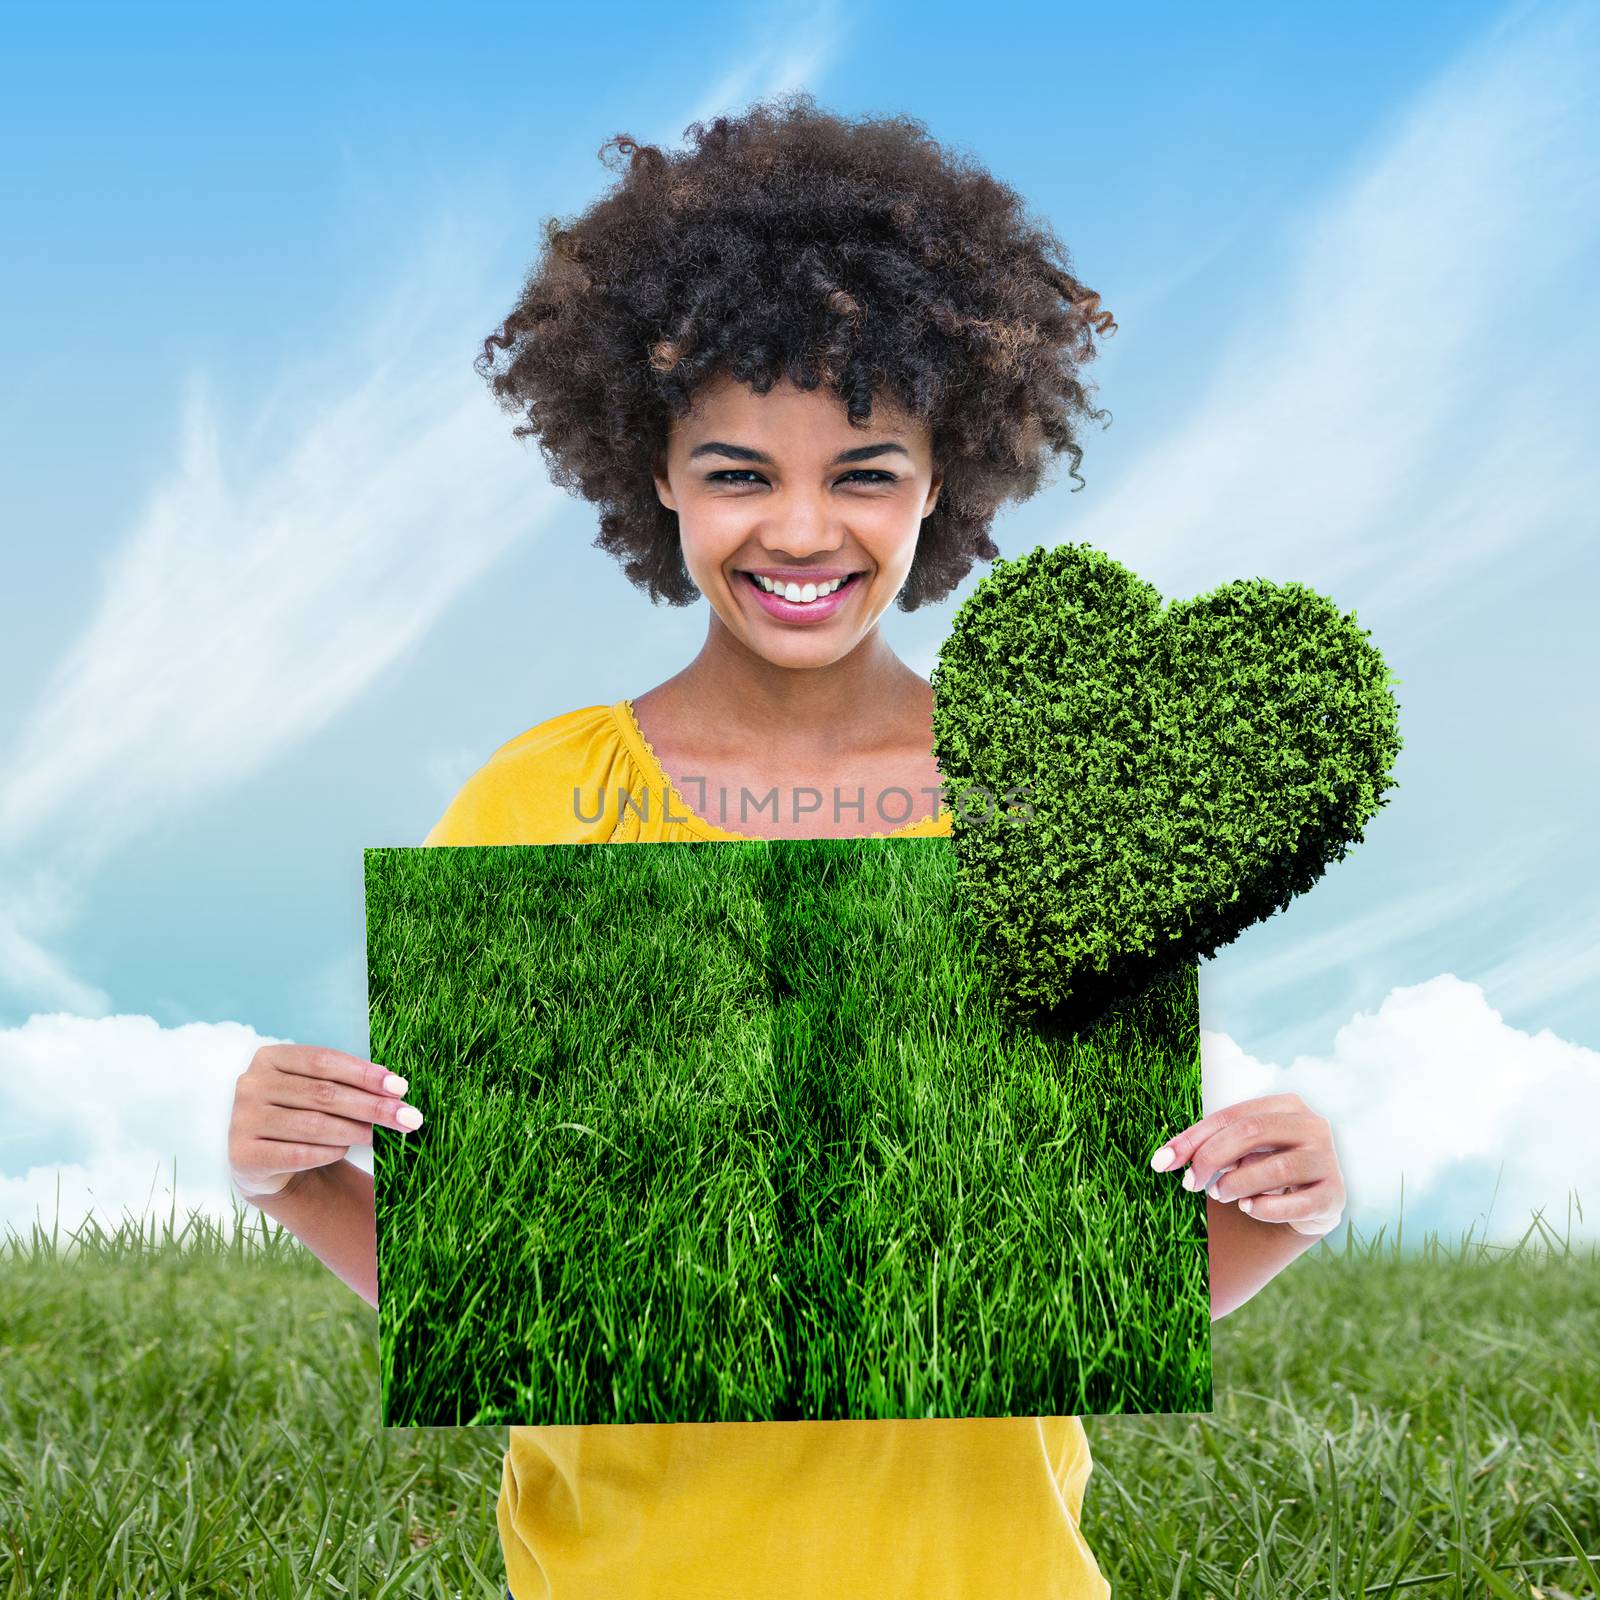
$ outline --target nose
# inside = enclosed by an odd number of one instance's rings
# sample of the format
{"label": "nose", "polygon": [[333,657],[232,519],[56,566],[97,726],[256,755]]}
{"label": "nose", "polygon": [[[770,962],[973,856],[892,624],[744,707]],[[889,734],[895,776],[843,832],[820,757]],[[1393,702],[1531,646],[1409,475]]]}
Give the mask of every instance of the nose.
{"label": "nose", "polygon": [[843,527],[830,506],[825,491],[786,489],[771,502],[769,513],[757,530],[757,537],[763,548],[774,555],[784,555],[802,559],[811,554],[839,549],[843,541]]}

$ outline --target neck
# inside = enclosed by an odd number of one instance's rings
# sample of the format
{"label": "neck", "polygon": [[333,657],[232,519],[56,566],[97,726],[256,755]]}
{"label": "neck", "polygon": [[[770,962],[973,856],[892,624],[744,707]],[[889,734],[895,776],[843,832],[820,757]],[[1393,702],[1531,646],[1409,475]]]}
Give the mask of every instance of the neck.
{"label": "neck", "polygon": [[906,726],[908,705],[921,709],[917,690],[926,699],[927,685],[895,655],[876,625],[848,654],[821,667],[795,668],[778,665],[748,649],[713,611],[706,639],[695,659],[660,688],[671,696],[679,726],[692,725],[702,746],[738,750],[778,746],[791,758],[824,757],[876,749],[895,739]]}

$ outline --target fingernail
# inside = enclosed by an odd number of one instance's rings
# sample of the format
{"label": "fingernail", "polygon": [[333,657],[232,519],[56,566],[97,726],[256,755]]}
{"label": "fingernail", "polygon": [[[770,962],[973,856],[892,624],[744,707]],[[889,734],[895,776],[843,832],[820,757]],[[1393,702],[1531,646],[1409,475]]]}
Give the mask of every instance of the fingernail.
{"label": "fingernail", "polygon": [[1192,1166],[1185,1170],[1182,1180],[1182,1187],[1187,1190],[1193,1192],[1198,1186]]}
{"label": "fingernail", "polygon": [[1242,1211],[1248,1214],[1252,1211],[1252,1201],[1247,1198],[1239,1200],[1239,1206]]}
{"label": "fingernail", "polygon": [[409,1105],[404,1105],[396,1112],[396,1121],[402,1127],[409,1129],[414,1129],[420,1126],[423,1120],[423,1114],[416,1108]]}
{"label": "fingernail", "polygon": [[1167,1169],[1173,1164],[1174,1152],[1170,1146],[1164,1145],[1155,1152],[1150,1159],[1150,1166],[1157,1171],[1163,1171]]}
{"label": "fingernail", "polygon": [[382,1086],[385,1092],[397,1095],[403,1095],[408,1087],[408,1082],[405,1078],[390,1072],[384,1080]]}

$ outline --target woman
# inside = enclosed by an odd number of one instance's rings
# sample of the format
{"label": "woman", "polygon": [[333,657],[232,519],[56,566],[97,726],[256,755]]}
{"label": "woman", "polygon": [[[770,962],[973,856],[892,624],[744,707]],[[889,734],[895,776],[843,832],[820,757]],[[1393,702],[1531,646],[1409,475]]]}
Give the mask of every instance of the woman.
{"label": "woman", "polygon": [[[893,655],[877,624],[892,600],[907,610],[948,595],[977,562],[999,554],[987,531],[1000,504],[1036,490],[1051,451],[1081,461],[1072,423],[1091,412],[1078,370],[1114,323],[1070,273],[1061,246],[992,175],[943,151],[909,118],[845,121],[796,96],[690,129],[694,148],[675,156],[619,138],[629,164],[618,186],[569,227],[550,226],[546,252],[478,366],[540,444],[555,480],[600,505],[600,543],[653,600],[709,602],[708,635],[693,662],[636,698],[571,709],[507,741],[465,785],[425,839],[431,845],[949,834],[932,743],[931,685]],[[497,1510],[512,1600],[645,1596],[1103,1596],[1110,1591],[1078,1526],[1092,1458],[1076,1417],[512,1427]],[[377,1125],[407,1129],[403,1081],[342,1052],[289,1045],[263,1048],[239,1080],[229,1147],[239,1185],[376,1305],[371,1179],[342,1158]],[[1151,1161],[1209,1194],[1212,1317],[1226,1314],[1336,1223],[1345,1198],[1327,1124],[1290,1095],[1231,1106],[1178,1133]]]}

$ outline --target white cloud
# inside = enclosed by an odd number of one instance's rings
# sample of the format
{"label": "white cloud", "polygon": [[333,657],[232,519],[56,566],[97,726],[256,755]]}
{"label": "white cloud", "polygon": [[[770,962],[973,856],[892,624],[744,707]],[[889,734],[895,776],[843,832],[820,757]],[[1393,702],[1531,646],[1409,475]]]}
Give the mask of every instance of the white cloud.
{"label": "white cloud", "polygon": [[[1376,1011],[1359,1013],[1339,1028],[1328,1055],[1298,1055],[1286,1066],[1255,1059],[1224,1034],[1201,1030],[1205,1111],[1259,1096],[1293,1091],[1330,1120],[1349,1195],[1348,1217],[1365,1235],[1399,1216],[1403,1173],[1408,1231],[1423,1221],[1453,1237],[1487,1209],[1490,1238],[1520,1238],[1536,1209],[1561,1219],[1572,1191],[1589,1213],[1591,1233],[1600,1225],[1600,1162],[1593,1135],[1600,1122],[1600,1053],[1541,1030],[1533,1035],[1508,1026],[1476,985],[1447,973],[1421,984],[1393,989]],[[7,1162],[0,1142],[0,1235],[54,1222],[59,1184],[61,1226],[70,1228],[92,1213],[110,1228],[127,1214],[167,1213],[176,1158],[178,1218],[195,1208],[223,1220],[233,1215],[225,1142],[235,1079],[267,1037],[238,1022],[194,1023],[167,1029],[145,1016],[78,1017],[43,1013],[0,1033],[0,1123],[18,1137],[60,1153],[55,1161]],[[371,1171],[369,1147],[353,1150],[351,1159]]]}
{"label": "white cloud", "polygon": [[1594,1136],[1600,1125],[1600,1053],[1542,1030],[1533,1035],[1507,1025],[1478,986],[1447,973],[1420,984],[1394,988],[1374,1012],[1360,1012],[1339,1028],[1328,1055],[1297,1055],[1287,1066],[1255,1059],[1225,1035],[1201,1030],[1205,1112],[1267,1094],[1295,1093],[1330,1122],[1348,1193],[1347,1217],[1364,1234],[1400,1215],[1402,1174],[1408,1232],[1419,1214],[1451,1238],[1485,1211],[1489,1238],[1517,1239],[1526,1231],[1536,1210],[1564,1218],[1571,1191],[1588,1212],[1590,1232],[1600,1231],[1600,1155]]}
{"label": "white cloud", "polygon": [[[193,1210],[226,1224],[237,1209],[227,1166],[227,1135],[236,1079],[260,1046],[280,1041],[238,1022],[193,1022],[168,1029],[147,1016],[123,1014],[90,1019],[60,1013],[36,1015],[0,1033],[0,1209],[0,1243],[12,1232],[27,1238],[35,1225],[64,1237],[91,1216],[110,1231],[130,1216],[161,1221],[174,1211],[180,1225]],[[355,1146],[351,1161],[371,1172],[371,1146]],[[44,1149],[54,1158],[36,1161],[27,1152]]]}
{"label": "white cloud", "polygon": [[226,1138],[235,1080],[260,1045],[275,1041],[238,1022],[195,1022],[167,1029],[148,1016],[120,1015],[92,1018],[55,1013],[34,1015],[19,1027],[0,1030],[0,1120],[14,1141],[60,1153],[57,1159],[21,1166],[0,1144],[0,1238],[8,1228],[26,1237],[36,1223],[49,1232],[59,1219],[63,1235],[92,1214],[109,1229],[128,1215],[166,1217],[173,1202],[174,1161],[176,1174],[176,1217],[180,1223],[193,1208],[222,1220],[232,1216]]}

